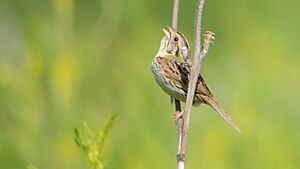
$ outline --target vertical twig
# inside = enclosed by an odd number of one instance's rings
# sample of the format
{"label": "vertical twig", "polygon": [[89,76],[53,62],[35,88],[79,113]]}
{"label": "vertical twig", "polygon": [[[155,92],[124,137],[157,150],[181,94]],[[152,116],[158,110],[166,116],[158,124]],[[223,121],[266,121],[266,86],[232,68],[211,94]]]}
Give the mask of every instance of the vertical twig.
{"label": "vertical twig", "polygon": [[202,13],[204,4],[204,0],[199,0],[197,9],[196,13],[195,24],[195,39],[194,46],[195,44],[194,51],[195,49],[194,55],[194,59],[193,64],[191,69],[191,73],[189,81],[189,85],[187,97],[186,106],[184,116],[183,126],[182,133],[182,140],[180,148],[179,161],[178,169],[184,169],[185,167],[185,156],[187,149],[187,140],[189,128],[191,114],[191,110],[193,102],[196,85],[198,79],[199,73],[203,60],[204,57],[201,56],[201,25]]}
{"label": "vertical twig", "polygon": [[[180,118],[176,120],[177,127],[178,139],[178,143],[177,160],[177,168],[180,168],[180,154],[182,142],[182,138],[183,120],[184,119]],[[178,22],[179,5],[179,1],[181,0],[174,0],[173,12],[172,19],[172,27],[176,30],[177,30]],[[182,111],[181,109],[181,105],[179,100],[175,99],[175,107],[176,113],[180,113]]]}
{"label": "vertical twig", "polygon": [[[183,125],[183,118],[178,118],[176,122],[177,126],[178,140],[177,157],[176,155],[177,159],[177,166],[179,169],[180,157],[180,153],[182,142],[182,135],[183,131],[182,133]],[[175,107],[176,113],[180,113],[182,111],[181,109],[181,105],[179,100],[175,99]]]}
{"label": "vertical twig", "polygon": [[172,26],[176,31],[177,29],[178,24],[178,20],[179,6],[179,0],[174,0],[173,12],[172,19]]}
{"label": "vertical twig", "polygon": [[[202,14],[205,0],[199,0],[196,13],[195,24],[195,40],[194,44],[195,46],[194,59],[193,64],[191,69],[191,73],[189,81],[189,85],[185,109],[184,118],[179,118],[176,123],[177,123],[178,137],[178,142],[177,165],[177,169],[185,169],[185,163],[186,159],[185,157],[187,149],[187,139],[190,121],[191,111],[196,85],[201,67],[201,66],[210,46],[211,42],[204,40],[203,51],[201,51],[201,26]],[[174,0],[173,14],[172,21],[172,27],[177,31],[178,22],[179,4],[179,0]],[[175,106],[176,112],[181,112],[181,106],[179,100],[175,99]],[[208,32],[209,36],[213,36],[213,32]]]}

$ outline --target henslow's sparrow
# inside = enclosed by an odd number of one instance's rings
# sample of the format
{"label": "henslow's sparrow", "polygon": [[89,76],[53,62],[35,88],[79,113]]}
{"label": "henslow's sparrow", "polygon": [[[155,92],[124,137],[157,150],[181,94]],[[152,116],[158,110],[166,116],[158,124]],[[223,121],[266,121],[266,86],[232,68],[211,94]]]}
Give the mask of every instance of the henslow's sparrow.
{"label": "henslow's sparrow", "polygon": [[[178,32],[171,28],[170,27],[168,31],[163,28],[165,35],[161,41],[159,50],[152,62],[151,68],[155,79],[159,86],[168,94],[172,97],[183,102],[186,102],[187,93],[188,89],[190,72],[191,68],[190,53],[190,49],[189,44],[187,40],[182,33]],[[239,127],[234,123],[214,97],[210,91],[204,80],[200,74],[196,86],[195,94],[193,104],[195,106],[204,103],[211,106],[215,111],[219,113],[224,120],[231,126],[238,131],[240,131]],[[214,38],[211,33],[207,38],[212,42]]]}

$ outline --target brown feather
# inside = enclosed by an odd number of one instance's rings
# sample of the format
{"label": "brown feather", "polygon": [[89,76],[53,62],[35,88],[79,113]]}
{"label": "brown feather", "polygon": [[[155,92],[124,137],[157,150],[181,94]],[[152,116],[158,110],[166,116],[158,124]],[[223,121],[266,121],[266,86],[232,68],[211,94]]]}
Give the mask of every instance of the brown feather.
{"label": "brown feather", "polygon": [[[167,57],[157,57],[154,64],[158,64],[155,67],[160,69],[158,71],[164,80],[164,83],[168,84],[169,90],[166,91],[170,96],[181,101],[185,102],[188,90],[190,71],[191,66],[186,63],[177,62],[176,60],[172,60],[172,54]],[[231,126],[235,129],[240,132],[239,127],[234,123],[221,106],[214,98],[207,85],[201,75],[199,75],[197,83],[193,105],[197,105],[203,103],[210,105],[214,110],[218,112],[221,117]]]}
{"label": "brown feather", "polygon": [[241,131],[237,125],[233,122],[229,116],[218,102],[212,97],[206,96],[202,96],[202,97],[206,104],[210,105],[216,112],[218,112],[221,117],[232,127],[239,132],[241,132]]}

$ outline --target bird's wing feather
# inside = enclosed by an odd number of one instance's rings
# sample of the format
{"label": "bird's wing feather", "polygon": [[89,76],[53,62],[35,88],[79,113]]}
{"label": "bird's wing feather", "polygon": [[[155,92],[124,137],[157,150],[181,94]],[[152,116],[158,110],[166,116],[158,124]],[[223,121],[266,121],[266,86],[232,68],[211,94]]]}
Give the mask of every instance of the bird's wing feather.
{"label": "bird's wing feather", "polygon": [[[175,61],[171,60],[167,58],[161,58],[160,61],[163,71],[164,69],[163,73],[166,78],[172,81],[173,84],[177,86],[176,87],[185,92],[185,96],[187,94],[189,82],[190,70],[191,66],[189,64],[185,63],[179,63]],[[195,95],[196,99],[201,99],[199,96],[203,95],[212,96],[212,95],[207,85],[201,75],[199,75],[196,88]]]}
{"label": "bird's wing feather", "polygon": [[217,112],[218,112],[221,117],[232,127],[239,132],[241,132],[241,131],[237,125],[233,122],[229,116],[225,111],[221,105],[212,97],[204,96],[202,96],[203,100],[209,105]]}
{"label": "bird's wing feather", "polygon": [[[179,63],[175,61],[171,60],[167,58],[161,58],[159,61],[163,72],[162,72],[166,79],[170,80],[169,82],[173,87],[173,84],[176,91],[177,89],[177,92],[184,93],[185,99],[187,94],[189,82],[190,70],[191,66],[189,64],[185,63]],[[207,85],[201,75],[199,75],[196,88],[195,95],[195,100],[193,101],[200,101],[205,103],[211,106],[214,110],[218,112],[221,117],[231,126],[238,131],[240,131],[240,130],[237,125],[233,122],[229,116],[221,106],[214,98]]]}

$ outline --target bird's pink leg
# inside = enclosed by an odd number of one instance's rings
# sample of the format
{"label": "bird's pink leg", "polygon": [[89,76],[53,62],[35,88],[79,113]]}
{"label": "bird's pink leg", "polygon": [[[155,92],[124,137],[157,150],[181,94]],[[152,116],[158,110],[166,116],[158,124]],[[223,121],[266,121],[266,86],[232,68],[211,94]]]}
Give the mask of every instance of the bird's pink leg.
{"label": "bird's pink leg", "polygon": [[184,111],[177,111],[173,114],[174,116],[176,124],[177,122],[180,118],[183,118]]}

